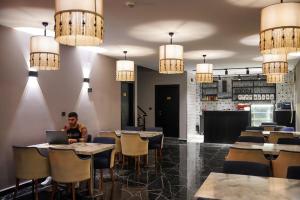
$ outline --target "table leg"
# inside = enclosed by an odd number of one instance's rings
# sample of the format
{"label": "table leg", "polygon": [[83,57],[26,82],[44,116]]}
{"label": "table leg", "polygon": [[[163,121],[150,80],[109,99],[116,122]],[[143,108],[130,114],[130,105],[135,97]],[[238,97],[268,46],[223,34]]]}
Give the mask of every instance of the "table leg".
{"label": "table leg", "polygon": [[94,193],[94,172],[95,174],[94,169],[94,155],[91,155],[91,170],[90,168],[91,172],[91,176],[90,189],[91,195],[95,194]]}

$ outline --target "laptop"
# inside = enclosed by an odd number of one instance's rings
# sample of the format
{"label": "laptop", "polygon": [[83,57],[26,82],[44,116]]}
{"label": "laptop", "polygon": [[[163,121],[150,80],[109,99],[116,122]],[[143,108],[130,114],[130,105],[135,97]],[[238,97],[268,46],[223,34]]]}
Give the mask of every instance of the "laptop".
{"label": "laptop", "polygon": [[48,130],[46,132],[46,138],[48,143],[51,144],[68,144],[68,140],[67,133],[64,131]]}

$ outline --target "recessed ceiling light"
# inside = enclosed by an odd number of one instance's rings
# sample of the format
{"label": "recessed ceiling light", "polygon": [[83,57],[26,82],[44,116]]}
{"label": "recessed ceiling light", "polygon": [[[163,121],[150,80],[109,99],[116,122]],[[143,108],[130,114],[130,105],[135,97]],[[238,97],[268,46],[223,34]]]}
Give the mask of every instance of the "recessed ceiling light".
{"label": "recessed ceiling light", "polygon": [[235,54],[235,52],[224,50],[194,50],[196,51],[191,51],[187,52],[184,54],[184,58],[192,60],[201,60],[201,56],[204,55],[209,55],[209,58],[210,60],[219,59],[231,57]]}
{"label": "recessed ceiling light", "polygon": [[[26,27],[14,27],[15,30],[19,31],[24,32],[31,35],[44,35],[44,29],[42,28]],[[47,35],[50,36],[54,37],[55,35],[54,31],[50,30],[47,30]]]}
{"label": "recessed ceiling light", "polygon": [[264,1],[260,0],[225,0],[228,2],[232,4],[237,6],[248,7],[252,7],[256,8],[265,7],[269,5],[274,4],[280,2],[277,0],[268,0]]}
{"label": "recessed ceiling light", "polygon": [[128,33],[133,37],[144,41],[157,42],[164,42],[169,39],[167,33],[172,32],[176,33],[176,38],[175,43],[179,43],[183,42],[199,40],[208,37],[212,35],[216,32],[216,28],[212,25],[207,23],[194,21],[178,20],[167,20],[163,21],[158,21],[142,24],[132,28]]}
{"label": "recessed ceiling light", "polygon": [[253,34],[255,35],[251,35],[241,39],[240,42],[241,43],[248,46],[259,46],[259,35],[257,34]]}

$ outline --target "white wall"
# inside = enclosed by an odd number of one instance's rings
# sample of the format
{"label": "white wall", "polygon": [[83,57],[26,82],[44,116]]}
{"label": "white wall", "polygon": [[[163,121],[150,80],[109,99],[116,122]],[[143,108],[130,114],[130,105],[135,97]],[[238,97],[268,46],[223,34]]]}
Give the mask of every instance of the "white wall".
{"label": "white wall", "polygon": [[[80,50],[73,47],[61,46],[61,69],[58,71],[39,72],[39,78],[28,78],[29,42],[30,36],[24,33],[18,32],[12,29],[0,26],[0,89],[1,93],[0,108],[0,125],[1,129],[0,134],[0,150],[1,154],[0,161],[0,167],[1,171],[0,180],[0,190],[14,184],[14,168],[12,152],[12,145],[27,145],[45,142],[45,136],[44,131],[48,129],[61,129],[66,121],[66,117],[61,117],[61,112],[77,111],[79,115],[80,121],[86,124],[89,133],[92,134],[100,130],[115,129],[119,129],[121,122],[120,83],[115,81],[115,60],[111,58],[104,56]],[[88,94],[86,89],[83,85],[83,71],[90,75],[90,85],[93,89],[92,93]]]}
{"label": "white wall", "polygon": [[[141,108],[147,112],[146,123],[146,127],[155,127],[155,85],[167,85],[176,84],[180,85],[180,111],[179,122],[180,120],[179,127],[179,139],[187,139],[187,82],[186,84],[187,77],[186,73],[179,75],[168,75],[160,74],[156,71],[140,67],[139,66],[138,73],[138,104]],[[149,109],[151,106],[152,110]]]}

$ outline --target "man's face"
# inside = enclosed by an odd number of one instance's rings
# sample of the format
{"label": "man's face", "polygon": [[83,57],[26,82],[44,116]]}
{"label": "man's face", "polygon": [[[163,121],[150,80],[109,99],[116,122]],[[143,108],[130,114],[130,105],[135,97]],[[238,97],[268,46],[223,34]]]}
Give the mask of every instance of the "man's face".
{"label": "man's face", "polygon": [[69,117],[68,120],[69,125],[71,126],[75,126],[77,123],[78,119],[74,117]]}

